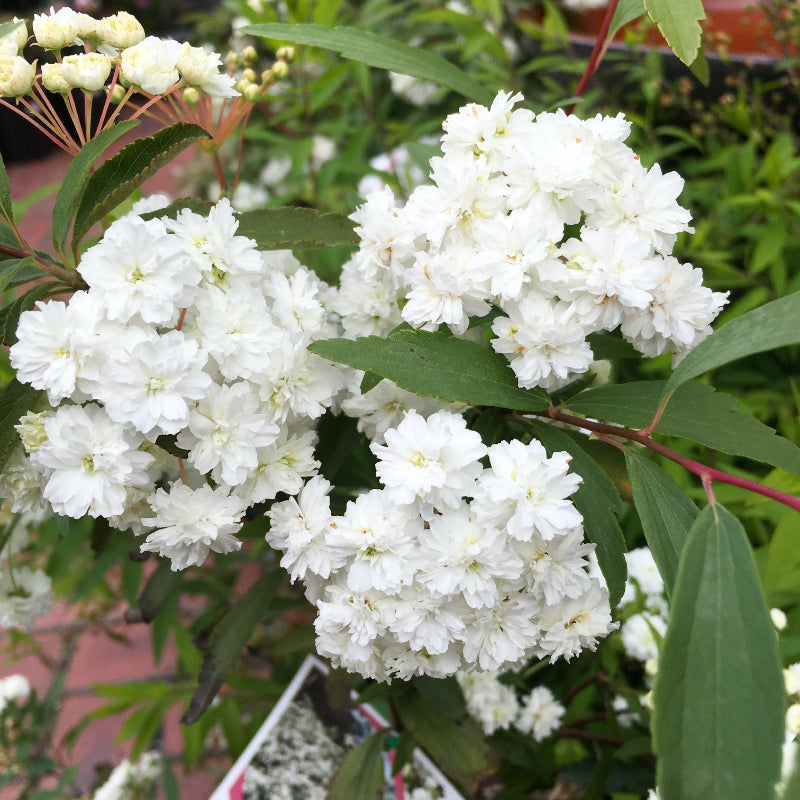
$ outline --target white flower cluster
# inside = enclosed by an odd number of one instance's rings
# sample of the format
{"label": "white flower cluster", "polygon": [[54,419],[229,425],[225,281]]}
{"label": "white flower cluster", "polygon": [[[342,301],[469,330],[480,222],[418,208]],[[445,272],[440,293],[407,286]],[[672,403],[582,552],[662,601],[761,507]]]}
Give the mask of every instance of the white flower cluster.
{"label": "white flower cluster", "polygon": [[155,784],[161,774],[162,768],[162,756],[154,751],[149,751],[142,754],[136,763],[132,763],[127,759],[123,760],[111,773],[107,781],[93,793],[92,800],[139,800],[143,798],[152,796],[155,789]]}
{"label": "white flower cluster", "polygon": [[[99,19],[65,6],[56,11],[51,8],[50,14],[34,14],[32,26],[35,43],[44,49],[59,52],[65,47],[84,46],[85,52],[67,55],[55,62],[41,64],[41,83],[50,91],[64,94],[75,88],[94,93],[104,87],[115,66],[119,65],[121,77],[130,85],[152,95],[163,94],[177,85],[190,86],[207,95],[219,97],[237,96],[233,77],[221,71],[220,55],[186,43],[146,35],[141,23],[132,15],[124,11]],[[35,65],[28,63],[21,53],[28,40],[28,32],[24,22],[10,34],[0,39],[0,96],[18,97],[29,92],[36,76]]]}
{"label": "white flower cluster", "polygon": [[327,288],[288,253],[260,253],[252,240],[236,234],[238,223],[227,201],[221,201],[204,217],[185,209],[174,220],[144,219],[132,212],[111,225],[101,240],[84,254],[78,269],[90,289],[74,293],[68,305],[53,300],[21,315],[10,357],[19,380],[46,391],[54,410],[26,418],[18,426],[32,466],[41,473],[44,496],[56,513],[76,518],[88,514],[106,517],[114,527],[148,535],[141,549],[169,557],[175,570],[202,563],[210,551],[224,553],[240,548],[235,535],[247,506],[299,491],[304,479],[316,473],[314,421],[325,412],[344,383],[339,369],[305,349],[311,340],[335,335],[319,295]]}
{"label": "white flower cluster", "polygon": [[658,164],[647,170],[625,142],[631,126],[622,116],[584,120],[559,112],[538,114],[514,106],[523,96],[500,92],[489,109],[472,103],[444,120],[443,156],[431,159],[433,185],[419,186],[401,209],[389,188],[369,195],[364,205],[353,215],[361,241],[360,249],[344,267],[337,307],[347,336],[384,335],[402,319],[417,329],[435,330],[444,323],[457,335],[464,335],[473,318],[487,315],[494,305],[503,312],[492,321],[492,348],[508,357],[521,387],[558,388],[587,370],[594,359],[586,335],[617,329],[644,354],[653,356],[670,350],[680,357],[707,335],[727,296],[702,287],[702,272],[670,256],[678,232],[691,230],[689,213],[676,202],[684,181],[675,173],[662,174]]}
{"label": "white flower cluster", "polygon": [[470,673],[458,672],[456,676],[465,698],[467,709],[472,716],[479,721],[485,733],[489,735],[500,729],[507,729],[513,726],[522,733],[539,742],[551,735],[559,726],[566,710],[555,698],[550,689],[545,686],[536,687],[520,702],[513,687],[502,683],[495,672]]}
{"label": "white flower cluster", "polygon": [[[587,556],[595,547],[583,541],[582,518],[569,498],[581,480],[568,472],[569,455],[560,451],[549,458],[540,443],[502,442],[487,448],[459,414],[439,410],[426,418],[412,410],[384,435],[386,444],[373,443],[377,475],[383,485],[349,502],[343,516],[332,516],[327,493],[331,487],[322,476],[311,479],[296,499],[272,505],[267,542],[285,552],[281,561],[293,580],[304,579],[309,599],[317,604],[317,651],[341,667],[379,680],[425,674],[443,678],[460,670],[505,670],[535,657],[570,658],[613,629],[606,590],[586,572]],[[487,455],[491,466],[480,464]]]}
{"label": "white flower cluster", "polygon": [[30,684],[25,676],[20,674],[15,674],[4,678],[0,679],[0,716],[9,704],[27,700],[31,690]]}

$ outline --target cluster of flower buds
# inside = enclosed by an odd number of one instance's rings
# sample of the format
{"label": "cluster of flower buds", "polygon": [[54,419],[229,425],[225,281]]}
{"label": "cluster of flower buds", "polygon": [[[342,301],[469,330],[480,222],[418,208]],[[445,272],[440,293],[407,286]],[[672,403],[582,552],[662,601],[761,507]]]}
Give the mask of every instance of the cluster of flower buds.
{"label": "cluster of flower buds", "polygon": [[246,46],[240,54],[234,51],[230,51],[224,60],[228,71],[240,73],[235,85],[236,90],[241,94],[243,98],[251,102],[256,102],[263,99],[270,87],[278,81],[287,77],[289,73],[289,63],[294,57],[294,48],[287,46],[280,47],[276,53],[276,59],[272,66],[258,74],[257,69],[258,51],[252,46]]}

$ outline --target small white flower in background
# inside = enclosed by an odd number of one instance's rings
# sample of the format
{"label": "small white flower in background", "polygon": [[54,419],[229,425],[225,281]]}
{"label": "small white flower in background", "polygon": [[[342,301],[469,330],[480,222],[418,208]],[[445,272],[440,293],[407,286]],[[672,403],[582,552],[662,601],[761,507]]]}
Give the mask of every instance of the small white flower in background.
{"label": "small white flower in background", "polygon": [[497,673],[489,671],[472,673],[458,672],[456,677],[464,695],[468,712],[480,723],[485,733],[489,735],[500,729],[507,729],[514,725],[520,710],[515,690],[497,680]]}
{"label": "small white flower in background", "polygon": [[658,658],[659,651],[656,636],[663,637],[666,631],[666,621],[660,617],[652,614],[641,613],[632,616],[622,624],[621,635],[623,646],[629,656],[643,662]]}
{"label": "small white flower in background", "polygon": [[777,631],[781,631],[785,629],[787,625],[787,618],[784,612],[778,608],[772,608],[770,611],[770,616],[773,624]]}
{"label": "small white flower in background", "polygon": [[312,169],[318,169],[322,164],[331,159],[336,155],[336,143],[328,137],[316,133],[313,137],[313,143],[310,161]]}
{"label": "small white flower in background", "polygon": [[789,696],[800,695],[800,662],[791,665],[783,670],[784,679],[786,691]]}
{"label": "small white flower in background", "polygon": [[16,674],[0,679],[0,715],[9,704],[27,700],[31,690],[30,684],[25,676],[20,674]]}
{"label": "small white flower in background", "polygon": [[553,694],[547,687],[540,686],[533,689],[519,712],[515,725],[521,732],[531,735],[535,741],[539,742],[551,735],[560,725],[566,710],[564,706],[556,700]]}
{"label": "small white flower in background", "polygon": [[793,736],[797,736],[800,731],[800,703],[795,703],[790,705],[786,713],[786,731]]}
{"label": "small white flower in background", "polygon": [[428,106],[439,89],[438,85],[430,81],[427,81],[411,76],[393,72],[389,72],[391,87],[393,92],[415,106],[422,107]]}
{"label": "small white flower in background", "polygon": [[162,755],[153,751],[149,751],[142,754],[137,762],[133,763],[126,759],[121,762],[112,772],[107,781],[92,795],[92,800],[130,800],[152,796],[155,790],[155,783],[162,771]]}
{"label": "small white flower in background", "polygon": [[29,627],[35,618],[47,614],[52,606],[52,581],[42,570],[33,570],[24,566],[16,566],[12,576],[8,569],[0,570],[0,628]]}

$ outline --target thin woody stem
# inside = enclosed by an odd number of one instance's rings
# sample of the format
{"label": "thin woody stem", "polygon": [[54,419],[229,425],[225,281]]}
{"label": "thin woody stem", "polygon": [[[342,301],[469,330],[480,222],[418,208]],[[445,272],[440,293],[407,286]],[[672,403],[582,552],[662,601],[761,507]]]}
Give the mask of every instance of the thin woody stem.
{"label": "thin woody stem", "polygon": [[758,482],[736,476],[708,466],[682,455],[651,438],[649,434],[612,424],[596,422],[566,414],[553,407],[546,411],[534,413],[538,416],[547,417],[587,430],[608,436],[614,436],[636,442],[679,464],[689,471],[701,478],[710,502],[715,502],[711,487],[714,482],[720,482],[746,489],[779,502],[795,510],[800,512],[800,498],[768,487]]}
{"label": "thin woody stem", "polygon": [[[589,80],[599,66],[607,48],[606,41],[612,20],[616,10],[619,0],[611,0],[608,5],[605,16],[596,41],[585,70],[573,95],[576,98],[580,97],[583,93]],[[575,107],[575,103],[565,109],[567,114],[571,114]]]}
{"label": "thin woody stem", "polygon": [[86,287],[79,273],[73,270],[69,270],[39,258],[32,250],[17,248],[0,243],[0,253],[16,258],[23,258],[32,257],[36,263],[37,267],[49,275],[62,281],[70,287],[79,289]]}

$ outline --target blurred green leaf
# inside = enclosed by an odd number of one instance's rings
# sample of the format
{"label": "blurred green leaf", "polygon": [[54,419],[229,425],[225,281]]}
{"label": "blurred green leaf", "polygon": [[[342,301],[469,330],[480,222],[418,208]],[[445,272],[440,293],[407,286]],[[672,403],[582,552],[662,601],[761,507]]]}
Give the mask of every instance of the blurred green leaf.
{"label": "blurred green leaf", "polygon": [[617,32],[627,24],[640,17],[646,13],[645,5],[643,0],[620,0],[612,18],[607,39],[613,39]]}
{"label": "blurred green leaf", "polygon": [[241,31],[246,34],[286,42],[309,45],[333,50],[350,59],[366,63],[371,66],[438,83],[460,93],[468,99],[489,105],[494,95],[453,64],[435,53],[371,32],[349,27],[328,28],[317,25],[258,24],[244,27]]}
{"label": "blurred green leaf", "polygon": [[385,782],[383,755],[383,748],[390,731],[383,729],[371,734],[348,753],[338,770],[332,786],[327,795],[327,800],[376,800],[381,797]]}
{"label": "blurred green leaf", "polygon": [[655,749],[658,757],[657,783],[661,800],[748,800],[771,797],[779,775],[784,731],[785,691],[775,635],[746,534],[739,520],[717,503],[701,511],[690,531],[682,554],[671,604],[670,618],[655,679],[653,728]]}
{"label": "blurred green leaf", "polygon": [[21,416],[31,409],[44,392],[34,388],[27,384],[20,383],[16,379],[12,379],[3,389],[0,395],[0,472],[4,468],[19,438],[14,426],[18,423]]}
{"label": "blurred green leaf", "polygon": [[314,209],[295,207],[284,207],[275,209],[260,209],[239,214],[239,227],[237,233],[255,239],[259,250],[304,249],[311,249],[342,245],[357,245],[360,241],[354,230],[354,225],[348,218],[338,214],[320,212]]}
{"label": "blurred green leaf", "polygon": [[45,299],[57,284],[51,281],[47,281],[33,286],[23,294],[7,305],[0,309],[0,342],[9,347],[17,341],[16,333],[20,315],[26,311],[33,309],[37,301]]}

